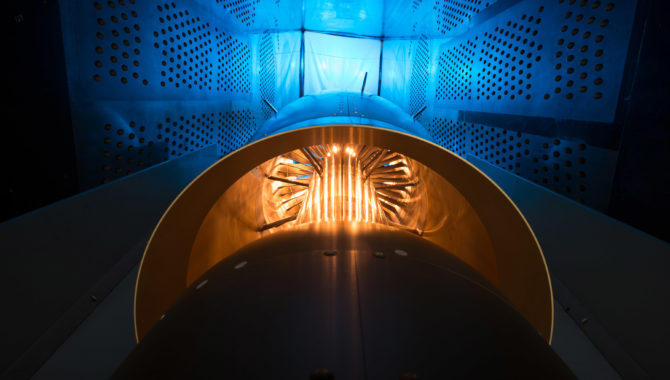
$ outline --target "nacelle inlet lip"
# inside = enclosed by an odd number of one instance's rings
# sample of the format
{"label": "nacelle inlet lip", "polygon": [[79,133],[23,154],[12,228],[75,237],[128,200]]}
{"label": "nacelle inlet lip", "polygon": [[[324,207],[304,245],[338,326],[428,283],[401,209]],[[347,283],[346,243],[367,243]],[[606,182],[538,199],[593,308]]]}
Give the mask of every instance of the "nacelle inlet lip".
{"label": "nacelle inlet lip", "polygon": [[[495,257],[499,291],[535,328],[546,341],[550,343],[553,327],[553,298],[547,266],[539,244],[524,217],[508,196],[490,179],[474,166],[455,154],[431,142],[406,133],[363,125],[323,125],[284,132],[256,141],[224,157],[202,173],[174,200],[157,225],[145,250],[137,280],[135,296],[135,327],[138,340],[142,338],[186,289],[190,284],[187,279],[190,265],[194,262],[203,262],[212,258],[192,257],[192,249],[203,222],[220,198],[236,181],[266,160],[296,149],[325,143],[354,144],[366,144],[384,148],[403,154],[428,167],[449,183],[475,212],[488,235]],[[218,261],[214,260],[207,266],[212,267]],[[457,255],[458,250],[447,249]]]}

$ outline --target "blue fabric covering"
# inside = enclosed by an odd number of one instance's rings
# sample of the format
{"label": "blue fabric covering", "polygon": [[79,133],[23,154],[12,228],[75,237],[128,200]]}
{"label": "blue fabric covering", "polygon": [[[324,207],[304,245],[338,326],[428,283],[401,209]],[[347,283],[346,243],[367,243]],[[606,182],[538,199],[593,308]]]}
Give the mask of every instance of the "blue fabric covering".
{"label": "blue fabric covering", "polygon": [[360,93],[366,72],[368,73],[365,90],[365,94],[376,95],[378,86],[381,44],[379,40],[337,36],[317,33],[305,32],[305,64],[304,95],[316,95],[331,91],[358,92]]}

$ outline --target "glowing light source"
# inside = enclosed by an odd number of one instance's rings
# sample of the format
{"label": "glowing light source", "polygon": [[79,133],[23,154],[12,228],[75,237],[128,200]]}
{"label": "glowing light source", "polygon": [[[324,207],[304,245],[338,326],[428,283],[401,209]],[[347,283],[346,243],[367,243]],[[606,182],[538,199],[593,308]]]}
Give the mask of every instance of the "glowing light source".
{"label": "glowing light source", "polygon": [[424,208],[422,204],[423,186],[411,160],[401,155],[384,149],[361,146],[326,144],[301,149],[275,159],[266,175],[269,181],[264,203],[264,214],[269,225],[277,226],[282,225],[288,226],[305,223],[345,221],[379,223],[404,227],[419,231],[423,223]]}

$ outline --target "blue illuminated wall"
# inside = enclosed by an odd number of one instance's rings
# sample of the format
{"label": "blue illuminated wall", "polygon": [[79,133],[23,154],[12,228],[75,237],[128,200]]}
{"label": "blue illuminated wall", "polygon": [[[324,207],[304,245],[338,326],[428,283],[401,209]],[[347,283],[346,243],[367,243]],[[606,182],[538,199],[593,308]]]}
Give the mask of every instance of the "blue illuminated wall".
{"label": "blue illuminated wall", "polygon": [[300,33],[295,26],[297,19],[289,12],[281,12],[277,1],[137,1],[133,0],[105,1],[73,0],[60,3],[67,75],[80,187],[84,189],[100,185],[211,144],[217,144],[220,156],[242,146],[271,114],[264,103],[265,98],[278,108],[297,98],[299,81]]}
{"label": "blue illuminated wall", "polygon": [[[265,125],[271,132],[285,130],[281,110],[308,118],[332,106],[352,123],[362,120],[357,113],[368,102],[376,112],[413,126],[420,124],[431,134],[427,138],[465,158],[476,157],[506,171],[497,178],[515,175],[669,241],[670,167],[668,116],[668,63],[667,0],[209,0],[64,0],[54,1],[13,2],[7,22],[10,38],[7,60],[15,64],[9,75],[11,100],[5,138],[7,142],[3,209],[9,218],[213,144],[220,157],[242,146]],[[574,225],[556,229],[577,246],[588,240],[589,253],[568,265],[579,276],[560,277],[568,290],[595,289],[590,304],[612,308],[606,315],[619,321],[621,341],[607,341],[611,348],[622,344],[651,377],[668,377],[662,334],[638,335],[638,329],[626,330],[636,309],[620,301],[607,283],[631,283],[631,294],[652,305],[658,285],[648,273],[662,276],[663,265],[650,265],[667,257],[650,258],[633,238],[612,252],[597,240],[607,234],[574,234]],[[566,210],[554,208],[532,222],[534,228],[565,224]],[[318,98],[308,94],[342,90],[359,92],[365,71],[368,75],[366,94],[331,94]],[[426,107],[416,120],[392,107],[383,107],[371,95],[377,93],[411,116]],[[583,330],[597,329],[594,317],[585,325],[574,306],[571,313]],[[628,365],[620,356],[603,353],[615,367]],[[552,258],[561,260],[565,249],[561,240]],[[267,103],[281,111],[277,117]],[[512,176],[515,185],[524,182]]]}
{"label": "blue illuminated wall", "polygon": [[121,0],[111,2],[75,0],[61,3],[65,53],[80,184],[85,189],[215,143],[221,156],[243,145],[274,113],[265,101],[279,109],[300,96],[335,91],[359,92],[367,71],[365,94],[379,94],[412,115],[426,106],[426,110],[416,119],[429,131],[435,142],[465,157],[472,155],[602,211],[607,207],[618,155],[621,129],[616,117],[636,2],[632,0],[607,1],[507,0],[485,2],[462,0],[405,1],[395,0],[341,1],[261,0],[212,1],[196,0],[167,2]]}
{"label": "blue illuminated wall", "polygon": [[[385,30],[392,35],[384,39],[381,94],[413,114],[424,105],[428,107],[418,120],[428,128],[437,143],[465,157],[472,155],[577,201],[603,211],[608,209],[616,168],[623,121],[616,116],[622,105],[621,91],[637,1],[571,1],[527,0],[487,2],[451,1],[412,2],[402,17],[390,17]],[[399,9],[391,5],[387,12],[398,14]],[[403,31],[413,38],[403,38],[398,31]]]}

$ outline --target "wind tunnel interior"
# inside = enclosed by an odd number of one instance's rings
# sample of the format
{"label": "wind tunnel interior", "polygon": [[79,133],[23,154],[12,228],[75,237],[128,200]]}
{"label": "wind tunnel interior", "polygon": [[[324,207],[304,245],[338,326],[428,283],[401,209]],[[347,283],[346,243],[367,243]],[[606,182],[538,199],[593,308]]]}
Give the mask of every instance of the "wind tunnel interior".
{"label": "wind tunnel interior", "polygon": [[[625,123],[633,123],[625,98],[630,92],[632,71],[639,69],[631,61],[640,42],[635,30],[637,1],[389,1],[324,1],[266,0],[149,2],[127,1],[75,1],[59,3],[65,74],[74,149],[69,176],[77,178],[64,185],[70,193],[90,189],[214,143],[221,157],[248,143],[266,121],[275,118],[272,107],[279,110],[299,97],[334,92],[360,92],[365,79],[364,95],[379,95],[417,118],[415,122],[428,132],[427,138],[465,158],[476,157],[593,208],[612,215],[662,237],[664,232],[648,220],[652,207],[644,203],[647,196],[631,195],[633,187],[656,197],[656,182],[631,183],[628,175],[638,160],[627,151],[640,148],[622,139]],[[357,118],[361,115],[345,100],[325,112]]]}
{"label": "wind tunnel interior", "polygon": [[[217,158],[229,157],[267,136],[278,138],[309,125],[365,125],[394,129],[437,144],[494,175],[535,190],[512,197],[534,228],[547,258],[553,257],[554,294],[589,338],[620,373],[635,373],[637,361],[656,375],[666,370],[661,329],[668,314],[651,295],[665,289],[666,245],[590,210],[601,212],[665,240],[670,240],[666,217],[670,211],[666,174],[670,169],[667,107],[662,106],[668,87],[664,2],[648,0],[415,0],[411,1],[187,0],[164,2],[129,0],[76,0],[56,2],[13,2],[8,55],[13,71],[6,79],[14,95],[8,102],[7,149],[3,149],[3,221],[78,193],[83,195],[7,222],[0,231],[10,253],[5,287],[12,306],[24,313],[6,315],[8,344],[1,367],[12,365],[31,375],[71,335],[106,293],[135,265],[127,253],[146,244],[146,237],[175,196],[214,160],[209,158],[180,173],[178,168],[215,149]],[[405,143],[393,151],[405,153],[407,184],[418,172],[425,188],[404,187],[432,201],[404,209],[397,216],[380,209],[379,220],[425,234],[435,205],[449,205],[428,194],[441,186],[427,186],[431,179],[459,179],[456,172],[426,175],[440,164],[425,153],[436,147],[426,142],[428,148],[404,152]],[[317,199],[289,196],[284,199],[263,196],[263,186],[275,186],[276,179],[252,178],[263,219],[251,214],[253,236],[266,235],[317,216],[302,216],[298,207],[284,211],[267,205],[309,203],[308,211],[327,206]],[[301,149],[333,149],[335,142],[308,140],[281,151],[270,146],[248,161],[282,177],[283,158],[307,159]],[[338,148],[363,160],[377,159],[355,142],[343,139]],[[190,267],[183,288],[223,258]],[[232,168],[218,177],[237,181],[257,174],[251,166],[232,174]],[[351,202],[382,207],[362,190]],[[601,332],[603,325],[634,358],[628,357]],[[366,219],[353,208],[342,207],[335,212],[353,212],[353,220]],[[550,195],[551,207],[527,207],[540,204]],[[156,177],[153,186],[144,179],[147,172]],[[391,204],[393,191],[380,190]],[[371,140],[367,149],[387,146]],[[463,259],[456,248],[441,247]],[[40,288],[33,294],[13,290]],[[594,364],[578,356],[573,362]]]}

